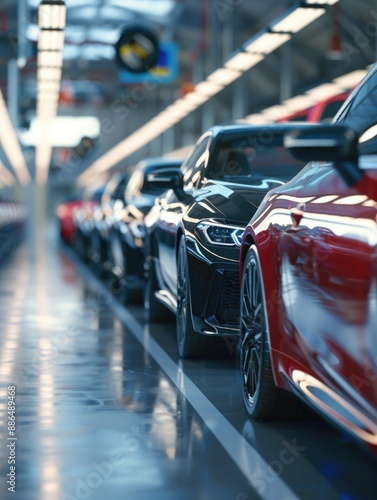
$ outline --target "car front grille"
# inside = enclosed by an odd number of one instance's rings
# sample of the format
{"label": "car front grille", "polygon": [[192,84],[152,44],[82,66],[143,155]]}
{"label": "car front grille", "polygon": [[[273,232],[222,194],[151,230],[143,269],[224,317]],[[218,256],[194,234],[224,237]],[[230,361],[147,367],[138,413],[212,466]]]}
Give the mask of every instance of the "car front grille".
{"label": "car front grille", "polygon": [[220,326],[238,326],[239,322],[240,308],[240,300],[239,277],[238,272],[228,271],[224,271],[223,274],[222,282],[216,314],[216,318]]}

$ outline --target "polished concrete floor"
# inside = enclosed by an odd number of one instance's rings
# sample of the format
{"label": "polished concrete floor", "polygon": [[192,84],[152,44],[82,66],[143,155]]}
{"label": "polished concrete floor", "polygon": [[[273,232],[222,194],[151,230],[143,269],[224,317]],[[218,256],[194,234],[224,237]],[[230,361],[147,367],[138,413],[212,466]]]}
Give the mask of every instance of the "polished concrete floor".
{"label": "polished concrete floor", "polygon": [[[322,419],[313,416],[302,421],[275,423],[256,423],[248,420],[242,405],[236,357],[217,361],[180,361],[176,353],[173,323],[150,326],[144,324],[142,307],[124,308],[73,256],[52,238],[41,239],[35,248],[23,244],[0,268],[0,430],[0,499],[12,498],[30,500],[146,500],[279,499],[335,499],[344,500],[375,499],[377,495],[377,462]],[[7,386],[16,386],[16,435],[10,439],[7,427]],[[9,455],[11,442],[16,442],[16,493],[9,492]]]}

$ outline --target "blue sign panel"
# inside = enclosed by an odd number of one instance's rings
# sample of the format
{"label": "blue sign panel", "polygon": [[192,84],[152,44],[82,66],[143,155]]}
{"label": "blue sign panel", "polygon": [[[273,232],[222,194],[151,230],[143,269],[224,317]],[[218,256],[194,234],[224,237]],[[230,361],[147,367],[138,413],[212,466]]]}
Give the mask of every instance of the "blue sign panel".
{"label": "blue sign panel", "polygon": [[152,83],[165,84],[173,82],[177,78],[178,72],[178,51],[176,43],[166,42],[160,42],[159,46],[160,50],[159,58],[157,64],[147,72],[143,73],[133,73],[122,69],[119,73],[121,82],[134,84],[143,83]]}

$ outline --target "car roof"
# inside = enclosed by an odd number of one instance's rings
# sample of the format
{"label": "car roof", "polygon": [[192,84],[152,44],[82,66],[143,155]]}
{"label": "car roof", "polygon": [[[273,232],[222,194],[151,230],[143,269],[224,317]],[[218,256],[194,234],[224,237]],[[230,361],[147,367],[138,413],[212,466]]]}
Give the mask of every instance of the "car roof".
{"label": "car roof", "polygon": [[148,158],[139,162],[137,168],[140,169],[144,169],[149,167],[168,166],[180,166],[185,158],[170,158],[160,157],[156,157],[154,158]]}
{"label": "car roof", "polygon": [[276,123],[254,124],[231,124],[221,125],[215,126],[210,128],[207,133],[209,133],[214,137],[221,134],[256,133],[264,131],[286,132],[295,129],[299,128],[303,128],[314,125],[316,124],[305,122],[286,122],[282,123]]}

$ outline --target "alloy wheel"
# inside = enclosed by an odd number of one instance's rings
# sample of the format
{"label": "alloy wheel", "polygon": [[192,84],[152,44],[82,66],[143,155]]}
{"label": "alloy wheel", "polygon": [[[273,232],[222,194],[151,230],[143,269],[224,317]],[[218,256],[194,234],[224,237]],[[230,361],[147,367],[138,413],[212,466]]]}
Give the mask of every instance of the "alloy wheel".
{"label": "alloy wheel", "polygon": [[260,388],[261,380],[263,345],[263,341],[266,327],[261,280],[260,274],[255,259],[251,258],[246,265],[242,287],[241,304],[241,370],[242,380],[245,402],[247,405],[252,406]]}

